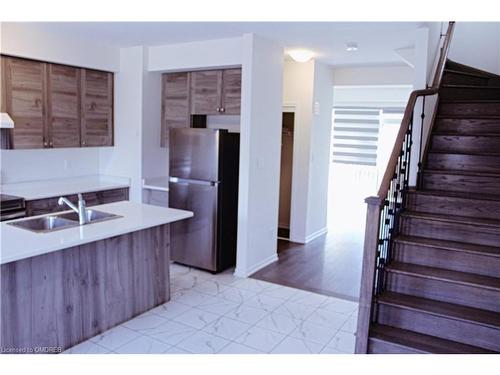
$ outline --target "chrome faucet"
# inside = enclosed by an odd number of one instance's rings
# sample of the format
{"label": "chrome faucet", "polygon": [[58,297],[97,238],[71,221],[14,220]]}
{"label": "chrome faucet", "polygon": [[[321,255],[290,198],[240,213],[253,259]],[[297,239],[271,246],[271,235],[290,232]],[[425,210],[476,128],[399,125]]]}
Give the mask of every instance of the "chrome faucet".
{"label": "chrome faucet", "polygon": [[57,204],[61,205],[65,204],[67,205],[74,211],[78,214],[79,222],[80,226],[81,225],[88,223],[88,221],[86,211],[86,203],[82,196],[82,194],[78,194],[78,206],[76,206],[66,198],[64,197],[60,197]]}

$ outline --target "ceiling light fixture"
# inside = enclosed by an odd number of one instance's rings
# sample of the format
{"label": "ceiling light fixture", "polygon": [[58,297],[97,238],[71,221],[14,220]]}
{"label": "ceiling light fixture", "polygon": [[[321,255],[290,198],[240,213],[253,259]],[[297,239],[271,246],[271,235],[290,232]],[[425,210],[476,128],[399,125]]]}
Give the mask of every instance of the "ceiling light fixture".
{"label": "ceiling light fixture", "polygon": [[358,46],[356,42],[350,42],[346,44],[346,51],[351,52],[356,51],[358,50]]}
{"label": "ceiling light fixture", "polygon": [[288,52],[289,55],[294,61],[303,63],[309,61],[314,55],[313,51],[302,49],[298,49],[296,50],[292,50]]}

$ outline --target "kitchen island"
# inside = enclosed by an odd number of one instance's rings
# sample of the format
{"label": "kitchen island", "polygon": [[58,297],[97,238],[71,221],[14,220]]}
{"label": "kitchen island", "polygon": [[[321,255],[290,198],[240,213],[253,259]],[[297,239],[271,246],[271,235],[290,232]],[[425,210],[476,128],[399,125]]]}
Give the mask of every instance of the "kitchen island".
{"label": "kitchen island", "polygon": [[169,273],[169,224],[192,216],[192,212],[123,201],[92,207],[97,210],[120,216],[110,220],[62,229],[47,233],[36,233],[10,225],[6,222],[0,223],[1,247],[0,255],[1,273],[1,352],[6,353],[32,353],[59,352],[127,320],[169,300],[170,296]]}

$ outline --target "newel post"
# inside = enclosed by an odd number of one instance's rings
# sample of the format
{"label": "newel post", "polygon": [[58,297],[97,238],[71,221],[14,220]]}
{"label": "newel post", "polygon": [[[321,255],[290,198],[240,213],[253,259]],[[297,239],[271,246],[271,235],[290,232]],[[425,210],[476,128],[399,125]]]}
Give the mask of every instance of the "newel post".
{"label": "newel post", "polygon": [[380,212],[382,203],[382,199],[377,196],[366,198],[367,208],[366,225],[365,230],[364,247],[360,293],[356,339],[355,354],[366,354],[368,347],[368,339],[373,292],[376,256],[378,243],[380,218]]}

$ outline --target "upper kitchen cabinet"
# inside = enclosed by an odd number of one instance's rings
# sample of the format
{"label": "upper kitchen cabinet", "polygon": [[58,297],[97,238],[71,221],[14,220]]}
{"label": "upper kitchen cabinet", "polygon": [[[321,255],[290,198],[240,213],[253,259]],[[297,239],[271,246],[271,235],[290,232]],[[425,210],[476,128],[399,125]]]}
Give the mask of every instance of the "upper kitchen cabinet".
{"label": "upper kitchen cabinet", "polygon": [[210,70],[208,71],[199,71],[191,72],[191,115],[215,115],[220,114],[221,104],[222,80],[222,70]]}
{"label": "upper kitchen cabinet", "polygon": [[7,57],[2,56],[2,88],[4,92],[2,95],[2,101],[6,111],[11,116],[15,123],[12,135],[12,147],[18,149],[24,149],[43,148],[48,146],[46,119],[46,112],[47,106],[46,99],[46,78],[47,64],[45,63],[22,59]]}
{"label": "upper kitchen cabinet", "polygon": [[179,73],[167,73],[162,75],[162,122],[161,147],[168,145],[168,129],[172,128],[189,127],[190,123],[189,93],[190,89],[190,73],[186,72]]}
{"label": "upper kitchen cabinet", "polygon": [[84,147],[109,146],[113,146],[113,77],[112,73],[85,69],[81,69],[81,94],[82,98],[81,129],[81,145]]}
{"label": "upper kitchen cabinet", "polygon": [[218,115],[222,114],[231,115],[240,115],[241,93],[241,68],[235,69],[201,71],[191,72],[191,115]]}
{"label": "upper kitchen cabinet", "polygon": [[8,148],[21,149],[113,146],[113,73],[43,62],[8,56],[1,56],[1,92],[1,110],[8,113],[13,119],[15,124],[9,135]]}
{"label": "upper kitchen cabinet", "polygon": [[237,69],[231,69],[223,70],[222,75],[222,91],[221,106],[220,113],[228,115],[239,115],[241,106],[241,68]]}
{"label": "upper kitchen cabinet", "polygon": [[48,64],[48,83],[47,87],[48,97],[48,137],[49,147],[61,148],[64,147],[80,147],[80,69],[62,65]]}

